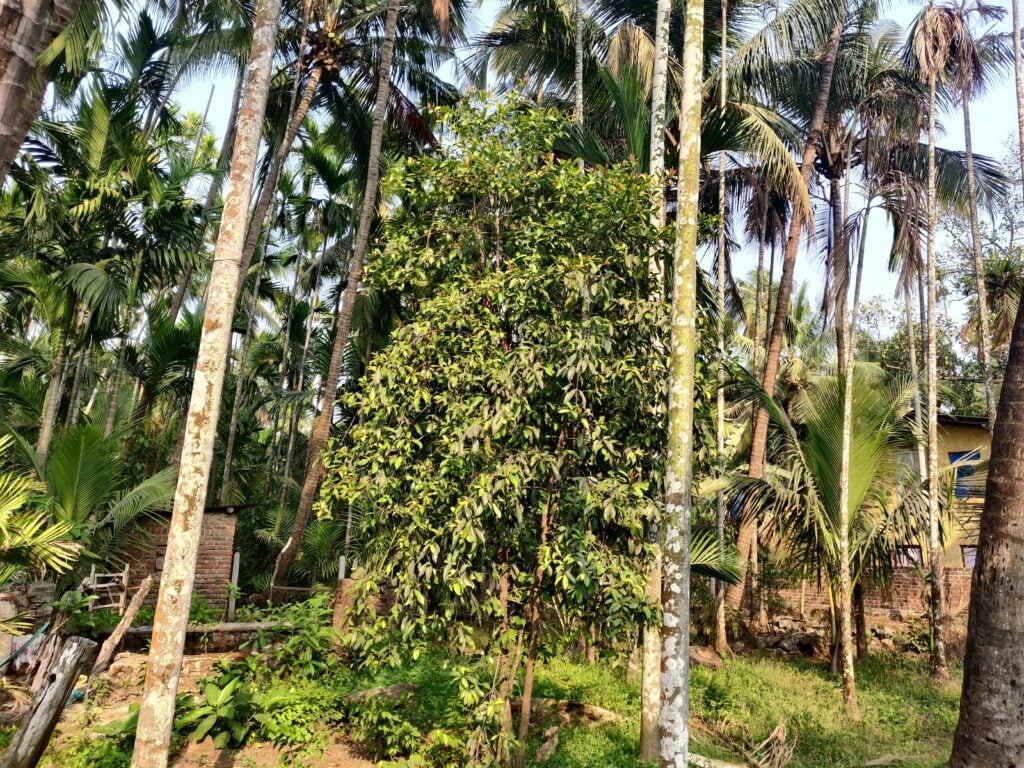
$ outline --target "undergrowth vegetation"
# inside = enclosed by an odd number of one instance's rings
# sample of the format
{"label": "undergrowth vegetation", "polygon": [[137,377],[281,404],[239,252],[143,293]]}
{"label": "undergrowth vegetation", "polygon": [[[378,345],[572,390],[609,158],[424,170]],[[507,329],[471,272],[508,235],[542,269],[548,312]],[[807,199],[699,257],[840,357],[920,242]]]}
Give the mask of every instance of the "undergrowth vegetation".
{"label": "undergrowth vegetation", "polygon": [[[290,625],[287,633],[265,633],[254,640],[246,657],[218,662],[194,692],[180,694],[174,740],[179,750],[189,740],[212,739],[216,746],[230,750],[254,743],[269,743],[282,750],[286,765],[316,766],[328,744],[338,736],[354,742],[386,768],[460,768],[474,751],[476,704],[483,699],[488,680],[438,650],[395,665],[345,656],[331,627],[331,599],[325,593],[306,602],[264,612],[263,618],[275,618]],[[743,759],[744,746],[760,741],[783,722],[793,749],[791,768],[857,767],[877,758],[896,757],[909,768],[937,768],[945,763],[957,712],[959,679],[935,689],[929,682],[925,662],[896,655],[871,657],[858,666],[864,720],[853,724],[842,717],[837,680],[819,664],[798,659],[757,656],[731,658],[718,670],[694,668],[690,692],[695,753],[727,760]],[[545,659],[537,668],[536,697],[581,702],[612,711],[619,719],[599,726],[574,724],[561,727],[558,746],[545,765],[551,768],[644,768],[636,757],[639,720],[639,683],[629,674],[626,656],[608,652],[591,664],[565,654]],[[133,704],[130,718],[78,734],[49,756],[51,768],[124,768],[130,760],[136,709]],[[527,746],[528,765],[538,765],[534,757],[552,721],[537,721]],[[413,684],[396,695],[360,695],[400,683]]]}

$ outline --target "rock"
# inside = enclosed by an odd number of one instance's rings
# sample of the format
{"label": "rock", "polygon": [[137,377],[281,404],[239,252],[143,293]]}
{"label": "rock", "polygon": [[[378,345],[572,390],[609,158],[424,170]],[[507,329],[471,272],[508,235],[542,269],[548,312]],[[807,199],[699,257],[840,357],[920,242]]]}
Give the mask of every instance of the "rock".
{"label": "rock", "polygon": [[148,655],[143,653],[121,652],[115,657],[108,669],[106,674],[111,683],[118,687],[130,687],[140,684],[144,679]]}
{"label": "rock", "polygon": [[779,649],[787,653],[794,654],[798,653],[807,656],[812,657],[818,654],[824,646],[824,637],[813,633],[799,632],[787,636],[780,641],[778,645]]}
{"label": "rock", "polygon": [[723,665],[723,661],[720,655],[712,648],[708,646],[694,645],[689,646],[689,658],[691,665],[694,665],[710,669],[720,669]]}
{"label": "rock", "polygon": [[536,762],[541,763],[546,763],[554,754],[558,746],[560,726],[554,725],[546,730],[544,736],[543,741],[536,751]]}
{"label": "rock", "polygon": [[762,650],[779,647],[782,638],[777,635],[761,635],[755,637],[754,640],[757,649]]}
{"label": "rock", "polygon": [[888,637],[884,637],[880,639],[879,644],[883,651],[891,652],[895,653],[897,649],[894,641]]}

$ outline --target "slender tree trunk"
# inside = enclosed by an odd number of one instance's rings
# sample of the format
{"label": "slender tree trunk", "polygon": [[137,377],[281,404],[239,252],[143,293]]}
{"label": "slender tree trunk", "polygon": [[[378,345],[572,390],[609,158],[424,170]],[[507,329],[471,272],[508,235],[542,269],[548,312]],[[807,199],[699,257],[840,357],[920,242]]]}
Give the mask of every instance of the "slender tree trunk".
{"label": "slender tree trunk", "polygon": [[104,429],[104,436],[109,437],[113,432],[117,420],[120,392],[127,348],[131,329],[131,322],[138,294],[142,268],[142,254],[138,253],[136,257],[132,280],[129,290],[127,301],[127,305],[124,309],[125,315],[122,325],[122,330],[115,367],[111,379],[110,392]]}
{"label": "slender tree trunk", "polygon": [[[671,12],[671,0],[658,0],[656,11],[655,36],[655,55],[652,78],[650,151],[648,167],[653,187],[652,222],[660,228],[666,225],[665,185],[665,146],[667,79],[669,55],[669,32]],[[652,762],[660,757],[659,728],[661,693],[660,677],[661,665],[661,628],[646,623],[642,630],[640,760]],[[657,522],[648,524],[647,538],[652,550],[652,557],[647,574],[646,595],[649,601],[660,606],[662,566],[661,527]],[[661,255],[653,251],[648,265],[660,298],[664,293],[662,276],[664,271]]]}
{"label": "slender tree trunk", "polygon": [[[868,214],[866,212],[856,270],[854,294],[848,317],[847,300],[849,281],[849,249],[845,246],[834,248],[832,256],[838,268],[834,277],[837,293],[835,312],[837,336],[845,341],[838,351],[842,362],[840,378],[844,397],[839,480],[838,514],[839,540],[839,649],[844,707],[848,716],[857,721],[860,717],[856,692],[851,604],[853,588],[850,536],[852,517],[858,510],[850,510],[850,465],[853,428],[853,403],[854,369],[853,342],[855,338],[866,240]],[[833,180],[832,195],[838,193],[838,184]],[[837,197],[832,201],[834,206],[839,202]],[[858,640],[863,636],[859,630]],[[843,222],[840,232],[846,227]]]}
{"label": "slender tree trunk", "polygon": [[933,73],[929,82],[927,251],[927,342],[926,361],[927,431],[929,554],[930,588],[929,615],[932,639],[930,659],[932,679],[945,680],[948,676],[943,637],[942,617],[943,605],[943,569],[941,563],[942,552],[940,535],[937,406],[938,385],[937,368],[937,319],[936,315],[937,293],[936,237],[937,227],[936,175],[935,156],[936,88],[936,77]]}
{"label": "slender tree trunk", "polygon": [[[1024,463],[1020,459],[1024,451],[1024,304],[1017,313],[993,436],[975,567],[973,571],[963,683],[958,726],[955,733],[950,768],[1014,767],[1024,765],[1024,656],[1021,651],[1024,640],[1024,550]],[[1015,17],[1015,30],[1020,29]]]}
{"label": "slender tree trunk", "polygon": [[585,37],[583,5],[583,0],[574,0],[574,18],[573,22],[575,39],[574,114],[574,122],[578,125],[582,125],[583,121],[584,99],[584,86],[583,82],[584,72],[584,55]]}
{"label": "slender tree trunk", "polygon": [[[766,355],[762,386],[768,393],[772,393],[775,387],[793,283],[796,259],[800,244],[803,219],[794,207],[783,257],[782,269]],[[829,41],[820,58],[818,86],[801,162],[801,176],[805,184],[809,184],[829,99],[835,65],[844,24],[840,22],[832,31]],[[754,422],[748,474],[751,478],[763,477],[768,431],[768,413],[760,408]],[[757,521],[751,519],[741,523],[737,541],[740,557],[740,566],[743,571],[747,563]],[[737,610],[743,597],[744,579],[737,585],[730,587],[726,595],[727,604]]]}
{"label": "slender tree trunk", "polygon": [[278,146],[258,199],[252,213],[246,238],[242,261],[243,275],[247,272],[257,245],[276,190],[280,173],[309,109],[323,73],[323,65],[317,61],[311,70],[301,97],[296,104],[281,142]]}
{"label": "slender tree trunk", "polygon": [[88,342],[79,357],[72,389],[66,423],[70,427],[76,426],[79,422],[82,405],[82,395],[84,387],[85,372],[88,368],[89,360],[91,353],[91,342]]}
{"label": "slender tree trunk", "polygon": [[[227,126],[222,142],[215,172],[212,177],[203,208],[203,217],[204,221],[216,202],[221,186],[221,182],[229,167],[236,134],[242,87],[245,79],[243,70],[238,74],[234,88]],[[171,326],[175,325],[178,315],[186,297],[194,269],[190,261],[185,266],[176,286],[170,304],[168,313]]]}
{"label": "slender tree trunk", "polygon": [[258,154],[275,50],[280,6],[279,0],[257,0],[244,101],[240,111],[224,209],[213,260],[209,292],[186,427],[186,436],[170,524],[131,768],[165,768],[173,721],[206,495],[214,448],[215,429],[220,411],[233,313],[243,273],[239,266],[244,246],[248,206]]}
{"label": "slender tree trunk", "polygon": [[660,717],[660,764],[662,768],[684,768],[688,765],[689,721],[690,536],[693,469],[693,408],[695,385],[698,200],[700,184],[700,147],[702,116],[704,5],[700,0],[686,0],[685,7],[679,127],[679,167],[669,355],[670,373],[666,459],[665,542],[662,601],[663,605],[662,694]]}
{"label": "slender tree trunk", "polygon": [[867,658],[869,641],[866,618],[865,591],[862,582],[858,579],[853,588],[854,615],[856,634],[856,659],[861,662]]}
{"label": "slender tree trunk", "polygon": [[286,581],[302,540],[323,470],[323,451],[331,431],[334,407],[343,355],[350,331],[358,289],[368,244],[379,184],[381,154],[385,116],[390,87],[390,76],[400,4],[400,0],[388,0],[375,106],[372,125],[367,180],[354,249],[350,262],[346,287],[341,300],[328,372],[324,383],[321,410],[311,430],[307,455],[307,469],[291,534],[277,559],[271,584],[280,584]]}
{"label": "slender tree trunk", "polygon": [[[918,438],[923,435],[923,430],[921,417],[922,407],[920,392],[920,373],[918,363],[916,347],[917,335],[914,329],[914,320],[913,303],[909,287],[904,293],[904,301],[905,321],[907,325],[908,351],[911,376],[914,382],[914,422]],[[927,461],[925,442],[919,438],[916,442],[918,478],[923,480]]]}
{"label": "slender tree trunk", "polygon": [[39,56],[64,29],[78,12],[79,0],[1,0],[0,5],[0,186],[5,180],[9,169],[42,105],[47,83],[39,74],[37,64]]}
{"label": "slender tree trunk", "polygon": [[[716,419],[716,451],[719,477],[725,475],[725,366],[726,344],[725,332],[726,266],[726,200],[725,177],[726,153],[721,150],[718,154],[719,177],[718,182],[718,217],[716,302],[717,370]],[[727,105],[728,81],[728,57],[727,40],[728,18],[728,0],[721,0],[720,32],[721,43],[720,58],[719,109],[724,116]],[[718,653],[723,654],[729,651],[726,622],[725,583],[716,581],[714,590],[715,602],[715,620],[714,647]],[[716,533],[719,556],[725,557],[725,528],[726,508],[724,490],[719,490],[716,495]],[[752,611],[756,613],[756,601],[752,601]]]}
{"label": "slender tree trunk", "polygon": [[[248,356],[254,331],[254,320],[258,301],[259,285],[266,259],[263,251],[255,277],[255,284],[249,301],[246,308],[247,324],[239,349],[239,359],[235,382],[234,396],[230,413],[219,497],[219,503],[223,506],[228,504],[232,479],[234,450],[237,436],[238,419],[244,394]],[[230,367],[230,353],[227,366]]]}
{"label": "slender tree trunk", "polygon": [[57,341],[56,356],[51,367],[36,449],[36,464],[41,467],[46,463],[56,424],[58,411],[62,395],[65,354],[65,345],[62,338]]}
{"label": "slender tree trunk", "polygon": [[975,273],[977,297],[979,309],[978,350],[978,361],[981,368],[984,385],[989,432],[994,428],[996,413],[996,405],[991,356],[991,340],[989,322],[987,291],[978,214],[978,204],[975,165],[971,129],[970,94],[964,91],[962,98],[968,189],[968,207],[971,230],[973,266]]}
{"label": "slender tree trunk", "polygon": [[549,511],[552,507],[552,492],[554,483],[549,482],[549,497],[541,513],[539,546],[529,605],[526,665],[521,698],[518,737],[519,744],[515,762],[517,768],[524,768],[531,713],[534,674],[540,625],[541,601],[541,590],[544,574],[543,560],[548,544],[550,518]]}
{"label": "slender tree trunk", "polygon": [[1014,62],[1014,71],[1016,98],[1018,137],[1018,157],[1020,165],[1022,183],[1024,180],[1024,63],[1022,63],[1021,38],[1021,22],[1018,0],[1010,0],[1012,21],[1012,43]]}

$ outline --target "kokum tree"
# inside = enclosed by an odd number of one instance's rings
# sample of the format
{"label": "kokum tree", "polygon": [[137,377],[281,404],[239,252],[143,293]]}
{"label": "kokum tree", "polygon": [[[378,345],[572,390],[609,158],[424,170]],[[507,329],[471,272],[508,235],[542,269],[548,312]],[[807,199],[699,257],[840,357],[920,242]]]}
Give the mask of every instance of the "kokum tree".
{"label": "kokum tree", "polygon": [[[637,622],[657,616],[644,594],[649,551],[644,544],[644,525],[657,516],[665,432],[665,309],[647,265],[652,250],[663,255],[666,245],[650,221],[648,179],[626,167],[587,167],[552,157],[553,144],[568,128],[562,115],[512,101],[442,113],[451,141],[439,155],[409,160],[386,185],[404,204],[384,228],[384,249],[374,255],[365,279],[372,287],[407,294],[411,316],[375,358],[361,391],[345,401],[355,423],[329,450],[321,502],[323,511],[356,512],[366,589],[392,588],[397,607],[386,616],[356,630],[356,648],[386,647],[397,637],[405,650],[441,641],[475,659],[489,694],[473,714],[485,736],[474,743],[491,758],[522,764],[531,703],[534,661],[558,640],[543,629],[555,615],[599,626],[606,641],[635,637]],[[510,752],[512,691],[522,672],[520,751]]]}

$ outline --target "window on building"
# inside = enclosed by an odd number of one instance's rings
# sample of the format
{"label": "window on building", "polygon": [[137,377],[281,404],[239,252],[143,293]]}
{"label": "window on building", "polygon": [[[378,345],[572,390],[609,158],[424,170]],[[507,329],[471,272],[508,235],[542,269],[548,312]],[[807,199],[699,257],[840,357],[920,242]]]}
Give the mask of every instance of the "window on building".
{"label": "window on building", "polygon": [[973,545],[961,545],[961,550],[963,567],[968,568],[974,568],[977,554],[977,547]]}
{"label": "window on building", "polygon": [[902,545],[896,547],[895,554],[895,567],[900,568],[916,568],[923,566],[922,549],[920,545]]}
{"label": "window on building", "polygon": [[981,460],[980,450],[948,452],[950,464],[960,464],[956,467],[955,490],[956,498],[964,498],[982,495],[976,487],[976,483],[971,480],[971,476],[975,474],[976,468],[975,463]]}

